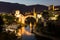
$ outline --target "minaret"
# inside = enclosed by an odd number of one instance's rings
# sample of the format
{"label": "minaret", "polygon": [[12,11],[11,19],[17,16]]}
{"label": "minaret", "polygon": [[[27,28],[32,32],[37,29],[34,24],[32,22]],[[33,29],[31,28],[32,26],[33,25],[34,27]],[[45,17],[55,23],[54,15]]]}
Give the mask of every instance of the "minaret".
{"label": "minaret", "polygon": [[48,8],[48,10],[50,10],[54,11],[54,5],[50,5]]}
{"label": "minaret", "polygon": [[48,8],[48,10],[50,10],[54,11],[54,0],[52,0],[52,6],[51,4]]}
{"label": "minaret", "polygon": [[33,14],[36,19],[37,14],[36,16],[36,14],[35,7],[33,10]]}
{"label": "minaret", "polygon": [[54,0],[51,1],[53,1],[52,5],[52,9],[54,12]]}
{"label": "minaret", "polygon": [[54,5],[52,5],[52,9],[54,12]]}

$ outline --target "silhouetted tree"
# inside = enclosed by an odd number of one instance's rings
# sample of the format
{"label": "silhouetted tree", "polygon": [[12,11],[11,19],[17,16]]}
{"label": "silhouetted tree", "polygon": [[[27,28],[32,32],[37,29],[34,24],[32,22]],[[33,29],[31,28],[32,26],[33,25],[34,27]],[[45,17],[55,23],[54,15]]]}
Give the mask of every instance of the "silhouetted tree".
{"label": "silhouetted tree", "polygon": [[55,31],[55,21],[51,20],[47,22],[47,31],[51,32]]}
{"label": "silhouetted tree", "polygon": [[2,17],[0,15],[0,31],[1,33],[3,29],[3,25],[4,23]]}
{"label": "silhouetted tree", "polygon": [[47,11],[44,11],[42,15],[43,15],[44,19],[48,19],[49,17],[48,13],[49,14]]}

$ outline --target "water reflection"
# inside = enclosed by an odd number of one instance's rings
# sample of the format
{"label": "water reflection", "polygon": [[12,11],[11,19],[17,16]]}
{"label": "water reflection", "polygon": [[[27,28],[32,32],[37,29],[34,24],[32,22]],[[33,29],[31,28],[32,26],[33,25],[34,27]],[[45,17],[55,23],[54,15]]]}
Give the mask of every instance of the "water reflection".
{"label": "water reflection", "polygon": [[36,39],[34,34],[30,32],[30,28],[29,25],[24,29],[22,26],[22,33],[24,30],[24,33],[22,35],[22,40],[36,40]]}

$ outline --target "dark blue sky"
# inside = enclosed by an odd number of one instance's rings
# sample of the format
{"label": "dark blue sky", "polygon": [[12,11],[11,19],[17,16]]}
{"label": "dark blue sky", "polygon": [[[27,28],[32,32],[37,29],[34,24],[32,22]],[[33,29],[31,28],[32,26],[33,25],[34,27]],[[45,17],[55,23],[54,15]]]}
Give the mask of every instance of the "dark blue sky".
{"label": "dark blue sky", "polygon": [[29,5],[39,4],[44,5],[52,5],[52,4],[56,5],[60,5],[60,0],[0,0],[1,1],[9,2],[22,4]]}

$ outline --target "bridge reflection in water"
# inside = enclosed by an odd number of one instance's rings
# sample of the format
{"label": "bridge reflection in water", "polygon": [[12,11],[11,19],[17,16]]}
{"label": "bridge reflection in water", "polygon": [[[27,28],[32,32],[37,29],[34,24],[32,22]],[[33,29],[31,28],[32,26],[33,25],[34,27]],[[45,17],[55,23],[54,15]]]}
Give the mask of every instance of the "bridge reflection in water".
{"label": "bridge reflection in water", "polygon": [[[28,25],[27,27],[23,27],[19,30],[18,35],[22,37],[20,38],[23,40],[36,40],[36,39],[34,34],[30,32],[30,27]],[[22,30],[21,31],[21,29],[22,29]]]}

